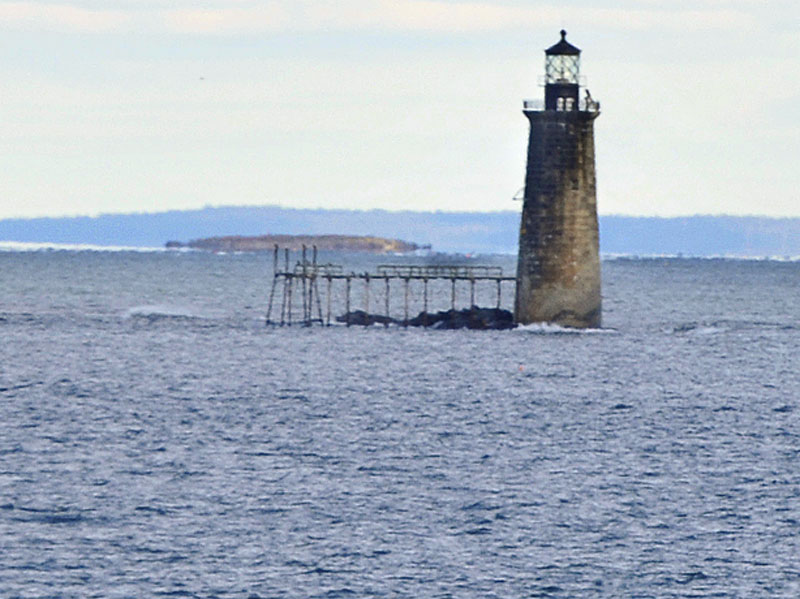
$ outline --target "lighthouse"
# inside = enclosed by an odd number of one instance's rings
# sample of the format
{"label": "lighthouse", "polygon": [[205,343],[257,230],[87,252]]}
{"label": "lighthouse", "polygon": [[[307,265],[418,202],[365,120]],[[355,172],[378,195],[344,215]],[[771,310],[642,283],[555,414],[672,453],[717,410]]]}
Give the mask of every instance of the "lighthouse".
{"label": "lighthouse", "polygon": [[585,97],[581,99],[580,50],[566,40],[566,31],[561,31],[560,41],[545,51],[544,105],[536,101],[524,101],[523,111],[530,124],[526,175],[520,228],[515,305],[515,321],[520,324],[547,322],[578,328],[595,328],[601,326],[601,287],[593,125],[599,113],[599,105],[585,89]]}

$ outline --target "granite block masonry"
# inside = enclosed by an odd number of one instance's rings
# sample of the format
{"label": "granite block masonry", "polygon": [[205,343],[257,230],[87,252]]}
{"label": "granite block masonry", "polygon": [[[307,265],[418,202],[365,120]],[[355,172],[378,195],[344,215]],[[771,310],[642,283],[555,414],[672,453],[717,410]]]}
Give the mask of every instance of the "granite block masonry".
{"label": "granite block masonry", "polygon": [[562,30],[560,42],[545,51],[546,57],[544,110],[534,101],[524,101],[524,113],[530,124],[527,165],[520,230],[514,319],[519,324],[546,322],[580,328],[600,328],[602,311],[593,124],[599,113],[599,105],[586,90],[585,99],[580,99],[580,50],[566,41],[566,32]]}

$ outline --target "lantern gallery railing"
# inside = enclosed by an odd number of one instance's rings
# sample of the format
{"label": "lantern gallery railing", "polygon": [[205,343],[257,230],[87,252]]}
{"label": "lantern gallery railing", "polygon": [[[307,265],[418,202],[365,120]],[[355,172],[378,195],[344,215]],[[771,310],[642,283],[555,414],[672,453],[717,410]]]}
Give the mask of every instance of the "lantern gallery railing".
{"label": "lantern gallery railing", "polygon": [[[591,99],[584,98],[580,100],[579,99],[578,110],[582,112],[588,112],[595,113],[600,111],[600,103]],[[545,110],[545,105],[544,100],[538,99],[530,99],[528,100],[523,100],[523,110],[528,111],[541,111]],[[566,107],[562,111],[568,111]]]}
{"label": "lantern gallery railing", "polygon": [[[545,87],[549,83],[558,83],[558,81],[548,81],[545,75],[539,75],[537,78],[537,83],[539,87]],[[588,80],[583,74],[578,77],[577,83],[581,88],[585,88],[588,84]]]}

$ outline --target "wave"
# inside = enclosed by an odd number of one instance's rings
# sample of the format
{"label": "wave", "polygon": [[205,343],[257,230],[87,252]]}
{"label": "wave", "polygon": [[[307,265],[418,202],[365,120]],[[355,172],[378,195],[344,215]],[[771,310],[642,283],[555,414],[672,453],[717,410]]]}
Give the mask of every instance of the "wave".
{"label": "wave", "polygon": [[511,330],[528,334],[553,335],[579,335],[618,334],[619,330],[611,328],[589,328],[583,329],[567,327],[552,323],[536,323],[527,325],[521,325]]}
{"label": "wave", "polygon": [[720,333],[736,332],[750,330],[792,331],[796,329],[795,325],[788,322],[773,322],[742,320],[719,320],[715,321],[691,321],[682,323],[663,329],[667,334],[699,336],[712,335]]}
{"label": "wave", "polygon": [[181,306],[159,305],[143,305],[130,308],[124,312],[124,318],[136,318],[145,319],[151,321],[165,319],[194,320],[205,320],[209,317],[199,313],[187,307]]}

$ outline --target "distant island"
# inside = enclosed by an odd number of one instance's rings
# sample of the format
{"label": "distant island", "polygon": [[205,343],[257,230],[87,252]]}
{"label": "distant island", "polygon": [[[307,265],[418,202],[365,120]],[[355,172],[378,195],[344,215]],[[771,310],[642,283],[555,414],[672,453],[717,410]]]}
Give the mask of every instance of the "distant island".
{"label": "distant island", "polygon": [[318,250],[364,252],[377,254],[398,253],[408,253],[423,249],[430,249],[430,245],[421,245],[401,240],[370,236],[330,235],[276,235],[242,236],[235,235],[201,238],[184,243],[177,241],[166,242],[166,248],[187,248],[218,252],[256,252],[273,250],[276,245],[294,251],[301,250],[304,245],[309,249],[316,245]]}

